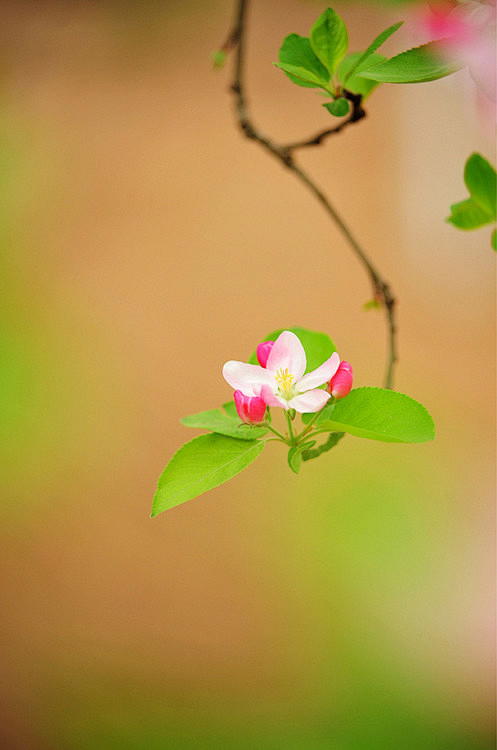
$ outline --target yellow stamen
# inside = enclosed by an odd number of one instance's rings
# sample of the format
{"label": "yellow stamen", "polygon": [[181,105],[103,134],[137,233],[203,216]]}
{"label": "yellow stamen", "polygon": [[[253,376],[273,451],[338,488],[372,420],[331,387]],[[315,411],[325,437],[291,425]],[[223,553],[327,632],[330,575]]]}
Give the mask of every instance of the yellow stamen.
{"label": "yellow stamen", "polygon": [[279,389],[285,394],[290,394],[292,391],[292,383],[294,376],[288,372],[288,368],[278,370],[275,376],[275,378],[279,386]]}

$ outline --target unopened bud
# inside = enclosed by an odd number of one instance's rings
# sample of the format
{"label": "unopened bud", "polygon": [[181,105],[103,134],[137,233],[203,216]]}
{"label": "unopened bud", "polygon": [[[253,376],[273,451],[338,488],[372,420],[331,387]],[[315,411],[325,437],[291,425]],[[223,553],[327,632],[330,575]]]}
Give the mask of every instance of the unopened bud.
{"label": "unopened bud", "polygon": [[259,344],[256,351],[258,361],[260,365],[264,368],[266,368],[268,358],[274,343],[273,341],[266,341]]}
{"label": "unopened bud", "polygon": [[342,361],[339,366],[337,371],[330,381],[327,390],[335,399],[339,399],[343,398],[349,394],[352,388],[353,378],[353,373],[351,365],[347,361]]}
{"label": "unopened bud", "polygon": [[266,404],[261,397],[249,397],[244,395],[239,389],[234,392],[234,399],[237,412],[243,423],[250,424],[254,424],[262,422],[264,420],[266,411]]}

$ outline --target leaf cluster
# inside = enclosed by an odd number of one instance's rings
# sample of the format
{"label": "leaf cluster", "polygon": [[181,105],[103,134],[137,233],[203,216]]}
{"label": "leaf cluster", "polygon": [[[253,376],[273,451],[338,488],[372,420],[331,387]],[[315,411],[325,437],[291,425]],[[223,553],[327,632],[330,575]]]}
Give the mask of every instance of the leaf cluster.
{"label": "leaf cluster", "polygon": [[[403,394],[382,388],[362,387],[351,391],[349,395],[337,402],[328,404],[317,414],[303,414],[300,432],[293,430],[291,416],[288,417],[289,432],[282,434],[273,428],[269,407],[265,422],[255,426],[243,424],[238,416],[233,402],[225,403],[222,408],[205,411],[181,419],[185,426],[208,431],[183,445],[168,463],[159,480],[153,503],[152,517],[222,484],[249,466],[262,452],[269,441],[281,441],[288,449],[287,461],[291,470],[298,474],[303,462],[316,458],[332,449],[347,433],[359,437],[388,442],[416,443],[434,439],[434,422],[424,407],[413,399]],[[313,370],[335,351],[334,344],[326,334],[299,328],[290,328],[301,340],[306,353],[307,370]],[[264,340],[275,340],[281,331],[271,332]],[[254,352],[249,361],[257,363]]]}
{"label": "leaf cluster", "polygon": [[[462,230],[473,230],[489,224],[494,224],[497,220],[497,174],[495,169],[484,157],[477,153],[473,153],[466,161],[464,172],[464,181],[470,194],[469,198],[450,206],[450,216],[445,220]],[[491,240],[491,245],[497,252],[497,230],[493,229]]]}
{"label": "leaf cluster", "polygon": [[319,88],[332,97],[332,101],[323,105],[332,115],[340,117],[346,115],[349,110],[348,92],[365,98],[381,83],[415,83],[432,81],[452,73],[459,67],[441,56],[436,41],[405,51],[388,60],[376,51],[389,37],[399,29],[403,22],[397,22],[380,33],[364,51],[347,54],[349,43],[348,31],[344,21],[332,8],[327,8],[312,26],[308,37],[293,33],[285,37],[279,51],[279,62],[274,64],[285,72],[288,78],[297,85],[310,88]]}

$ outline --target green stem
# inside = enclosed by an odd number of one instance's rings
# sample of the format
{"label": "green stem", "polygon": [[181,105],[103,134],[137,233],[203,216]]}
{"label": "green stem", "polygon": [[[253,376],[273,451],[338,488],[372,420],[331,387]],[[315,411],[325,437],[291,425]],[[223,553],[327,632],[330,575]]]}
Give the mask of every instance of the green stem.
{"label": "green stem", "polygon": [[289,432],[290,440],[290,445],[295,445],[296,443],[291,420],[290,416],[287,410],[285,410],[285,415],[287,420]]}
{"label": "green stem", "polygon": [[286,443],[288,442],[286,437],[266,422],[263,426],[267,429],[274,433],[274,434],[278,436],[278,438]]}

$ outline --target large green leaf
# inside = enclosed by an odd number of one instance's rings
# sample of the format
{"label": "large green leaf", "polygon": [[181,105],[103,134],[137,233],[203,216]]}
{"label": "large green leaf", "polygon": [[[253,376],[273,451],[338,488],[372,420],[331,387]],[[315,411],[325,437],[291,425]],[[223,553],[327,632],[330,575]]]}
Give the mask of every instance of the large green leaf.
{"label": "large green leaf", "polygon": [[253,440],[261,437],[267,433],[267,430],[261,427],[252,426],[242,423],[238,417],[234,418],[224,413],[219,409],[214,409],[187,416],[181,419],[181,423],[188,427],[209,430],[213,432],[243,440]]}
{"label": "large green leaf", "polygon": [[497,209],[497,176],[496,171],[490,163],[478,153],[474,153],[466,160],[464,175],[464,180],[472,198],[494,221],[497,217],[496,215]]}
{"label": "large green leaf", "polygon": [[434,438],[434,423],[426,408],[413,399],[403,394],[386,389],[370,387],[362,387],[351,391],[349,395],[331,407],[325,407],[330,418],[318,423],[318,429],[345,432],[360,437],[389,442],[403,442],[414,443],[423,442]]}
{"label": "large green leaf", "polygon": [[446,220],[461,230],[473,230],[496,220],[472,198],[465,200],[450,206],[451,215]]}
{"label": "large green leaf", "polygon": [[[371,63],[374,64],[386,59],[381,56],[382,60],[375,60],[373,57],[374,52],[394,33],[403,25],[403,22],[398,22],[389,27],[378,35],[363,53],[355,53],[356,57],[353,64],[345,71],[345,77],[341,79],[340,70],[338,74],[339,79],[345,86],[348,82],[349,77],[363,69]],[[348,84],[347,88],[353,91]],[[353,92],[357,94],[362,92]]]}
{"label": "large green leaf", "polygon": [[[337,350],[329,336],[323,333],[312,331],[298,327],[292,327],[285,329],[279,329],[268,334],[262,341],[275,341],[283,330],[288,330],[294,333],[300,340],[306,353],[307,363],[306,372],[314,370],[329,358]],[[249,359],[249,363],[254,364],[258,364],[256,353],[254,350]]]}
{"label": "large green leaf", "polygon": [[[319,79],[328,84],[330,76],[327,70],[314,53],[311,46],[309,38],[294,33],[289,35],[285,38],[279,51],[279,63],[286,65],[292,65],[309,71]],[[286,75],[296,84],[305,87],[318,87],[317,83],[306,81],[293,75],[285,70]]]}
{"label": "large green leaf", "polygon": [[[357,69],[359,73],[361,68],[357,68],[357,58],[363,57],[360,52],[358,53],[352,53],[346,56],[340,63],[337,70],[337,78],[347,90],[355,94],[361,94],[364,100],[370,94],[373,89],[380,85],[380,82],[357,77],[356,74],[350,74],[353,69]],[[387,59],[382,55],[377,53],[372,53],[367,62],[372,64],[381,63]]]}
{"label": "large green leaf", "polygon": [[310,31],[310,43],[314,52],[327,69],[330,76],[334,75],[337,65],[347,52],[349,42],[347,29],[345,24],[341,17],[329,7],[317,20],[313,25]]}
{"label": "large green leaf", "polygon": [[328,81],[326,80],[319,79],[313,72],[299,66],[283,63],[274,63],[274,65],[293,77],[303,83],[310,84],[314,87],[328,88]]}
{"label": "large green leaf", "polygon": [[370,68],[363,69],[357,76],[381,82],[394,83],[417,83],[433,81],[456,72],[463,65],[448,60],[440,54],[437,42],[430,43],[405,51],[386,61]]}
{"label": "large green leaf", "polygon": [[238,440],[219,434],[201,435],[183,445],[173,457],[161,475],[153,502],[152,517],[214,488],[233,477],[248,466],[262,452],[266,441],[254,441]]}

